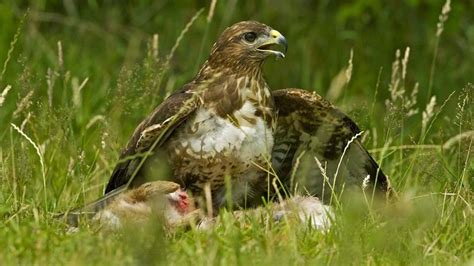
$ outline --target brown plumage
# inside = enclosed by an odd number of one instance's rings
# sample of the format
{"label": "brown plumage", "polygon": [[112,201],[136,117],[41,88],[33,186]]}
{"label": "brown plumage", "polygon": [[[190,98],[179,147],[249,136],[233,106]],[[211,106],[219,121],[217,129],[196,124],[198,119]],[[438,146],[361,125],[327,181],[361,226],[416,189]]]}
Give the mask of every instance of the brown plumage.
{"label": "brown plumage", "polygon": [[[169,97],[152,112],[136,129],[122,153],[105,190],[105,200],[126,189],[136,187],[146,182],[164,178],[178,183],[197,198],[198,204],[202,202],[204,187],[210,185],[213,207],[217,209],[226,205],[226,178],[230,178],[232,204],[243,205],[260,203],[268,187],[268,175],[264,169],[269,169],[269,161],[283,182],[285,188],[291,191],[295,185],[325,200],[331,191],[326,184],[332,184],[336,190],[343,184],[360,186],[367,175],[371,184],[383,191],[388,190],[388,180],[356,138],[341,161],[340,159],[346,145],[359,131],[356,125],[345,115],[319,96],[303,90],[291,89],[276,91],[272,94],[262,75],[262,64],[269,55],[284,56],[281,51],[273,50],[273,44],[287,45],[283,35],[263,24],[252,21],[244,21],[227,28],[216,41],[209,57],[193,80]],[[325,173],[328,179],[325,183],[320,169],[315,162],[315,158],[326,168]]]}
{"label": "brown plumage", "polygon": [[285,89],[272,92],[278,114],[277,126],[274,136],[275,141],[272,155],[273,167],[288,192],[294,192],[295,187],[314,196],[320,197],[323,202],[329,202],[332,192],[339,196],[343,184],[346,189],[368,187],[380,192],[387,192],[390,188],[388,179],[371,156],[362,145],[356,135],[360,133],[358,126],[346,115],[316,93],[298,89]]}
{"label": "brown plumage", "polygon": [[[286,40],[280,33],[263,24],[253,21],[244,21],[227,28],[221,35],[213,47],[209,57],[193,80],[168,98],[147,118],[138,126],[123,152],[106,188],[105,193],[110,193],[118,188],[138,186],[149,180],[168,179],[178,183],[199,198],[206,184],[210,184],[213,204],[216,208],[225,205],[225,178],[229,177],[232,187],[233,203],[242,204],[260,196],[260,189],[267,180],[260,174],[270,160],[270,155],[273,144],[273,130],[275,119],[271,94],[262,74],[262,64],[269,55],[284,56],[281,51],[273,50],[273,45],[282,45],[286,48]],[[169,174],[160,169],[170,168]]]}

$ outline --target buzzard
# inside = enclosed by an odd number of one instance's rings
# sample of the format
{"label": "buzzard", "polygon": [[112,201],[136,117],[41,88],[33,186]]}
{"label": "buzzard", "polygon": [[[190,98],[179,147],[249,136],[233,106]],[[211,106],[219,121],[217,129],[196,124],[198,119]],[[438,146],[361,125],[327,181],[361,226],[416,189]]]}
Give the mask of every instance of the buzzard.
{"label": "buzzard", "polygon": [[[213,207],[217,209],[225,205],[227,196],[231,195],[232,204],[249,205],[261,202],[261,197],[268,194],[268,168],[273,167],[284,188],[290,191],[296,186],[325,200],[329,193],[337,192],[344,184],[361,186],[364,180],[380,191],[388,191],[388,180],[376,163],[355,137],[360,131],[354,122],[331,104],[316,94],[301,89],[288,89],[271,92],[262,75],[262,64],[269,55],[284,57],[287,47],[286,39],[277,31],[264,24],[254,21],[244,21],[235,24],[224,31],[213,46],[209,57],[193,80],[165,100],[138,126],[122,153],[105,190],[106,198],[130,187],[137,187],[147,182],[159,179],[168,179],[177,183],[192,193],[198,204],[207,185],[211,191]],[[226,177],[232,190],[226,196]],[[170,169],[170,173],[163,173],[160,169]],[[284,51],[277,50],[278,45],[283,46]]]}
{"label": "buzzard", "polygon": [[[230,182],[232,203],[240,205],[258,201],[267,182],[262,170],[268,168],[274,141],[273,134],[276,119],[272,95],[262,73],[262,66],[266,58],[270,56],[284,57],[287,47],[286,39],[282,34],[266,25],[255,21],[243,21],[225,29],[212,48],[210,55],[192,81],[166,99],[138,126],[120,157],[105,190],[106,195],[112,195],[130,187],[136,187],[148,181],[166,178],[178,183],[192,193],[197,199],[204,195],[204,189],[207,185],[211,192],[213,209],[225,206],[229,194],[226,188],[226,182]],[[172,171],[167,175],[158,169],[168,168]],[[278,50],[279,45],[284,49]]]}
{"label": "buzzard", "polygon": [[[213,210],[226,205],[228,198],[234,204],[247,206],[261,203],[261,198],[295,194],[296,188],[311,195],[305,198],[297,196],[281,202],[275,207],[276,213],[291,211],[286,204],[299,206],[294,213],[304,220],[308,211],[312,216],[316,227],[326,228],[321,221],[326,220],[328,207],[321,205],[317,195],[324,204],[330,203],[333,195],[338,195],[346,187],[361,188],[371,187],[373,192],[390,192],[389,180],[357,138],[361,133],[356,124],[346,115],[316,93],[296,88],[278,90],[271,92],[262,75],[262,64],[268,56],[284,57],[287,49],[286,39],[277,31],[261,23],[253,21],[243,21],[225,29],[214,45],[209,57],[193,80],[165,100],[138,126],[123,151],[106,187],[104,197],[67,215],[68,223],[76,225],[80,216],[86,214],[113,225],[115,220],[126,220],[129,216],[146,221],[156,194],[169,198],[170,223],[193,219],[195,212],[188,208],[187,193],[177,189],[181,187],[191,192],[197,207],[203,207],[204,192],[210,192]],[[162,181],[158,179],[167,179],[179,184]],[[270,183],[281,185],[271,189]],[[169,174],[160,170],[170,168]],[[283,51],[276,49],[280,45],[284,47]],[[227,191],[227,181],[232,191]],[[275,188],[286,193],[276,193]]]}

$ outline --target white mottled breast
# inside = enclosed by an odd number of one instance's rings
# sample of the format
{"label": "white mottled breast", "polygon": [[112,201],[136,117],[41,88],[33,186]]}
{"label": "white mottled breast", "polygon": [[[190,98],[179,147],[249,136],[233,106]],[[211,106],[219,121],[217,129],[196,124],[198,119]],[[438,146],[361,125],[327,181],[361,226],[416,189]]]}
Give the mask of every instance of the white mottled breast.
{"label": "white mottled breast", "polygon": [[[201,108],[197,112],[196,116],[189,124],[193,133],[185,137],[186,141],[184,142],[190,150],[190,154],[194,154],[198,156],[213,157],[217,154],[221,156],[227,156],[244,161],[250,161],[265,155],[269,154],[273,146],[273,138],[271,129],[268,128],[263,118],[254,116],[255,108],[250,102],[245,102],[241,109],[234,112],[234,116],[238,123],[232,123],[228,120],[218,116],[211,111]],[[255,124],[252,124],[243,118],[244,116],[255,120]]]}
{"label": "white mottled breast", "polygon": [[[227,119],[220,117],[212,111],[202,107],[198,109],[195,116],[186,123],[185,128],[178,133],[176,145],[175,153],[180,153],[184,150],[186,154],[197,159],[205,159],[216,162],[230,160],[237,160],[243,162],[249,162],[262,159],[270,154],[273,146],[273,137],[271,128],[268,128],[263,118],[255,116],[255,107],[248,101],[243,104],[242,108],[234,112],[234,117],[237,123],[232,123]],[[243,118],[255,120],[254,124]]]}

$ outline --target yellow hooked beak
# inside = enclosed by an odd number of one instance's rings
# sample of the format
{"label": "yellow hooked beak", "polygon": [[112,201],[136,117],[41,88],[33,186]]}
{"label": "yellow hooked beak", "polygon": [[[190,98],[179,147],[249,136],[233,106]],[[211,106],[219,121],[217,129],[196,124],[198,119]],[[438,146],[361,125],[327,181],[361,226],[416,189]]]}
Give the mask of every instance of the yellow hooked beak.
{"label": "yellow hooked beak", "polygon": [[[262,40],[262,42],[257,49],[261,51],[264,51],[273,54],[275,54],[277,57],[284,58],[288,48],[288,44],[286,38],[279,32],[275,30],[271,30],[268,37]],[[284,51],[282,52],[283,51],[274,50],[275,46],[276,45],[280,45],[284,47]]]}

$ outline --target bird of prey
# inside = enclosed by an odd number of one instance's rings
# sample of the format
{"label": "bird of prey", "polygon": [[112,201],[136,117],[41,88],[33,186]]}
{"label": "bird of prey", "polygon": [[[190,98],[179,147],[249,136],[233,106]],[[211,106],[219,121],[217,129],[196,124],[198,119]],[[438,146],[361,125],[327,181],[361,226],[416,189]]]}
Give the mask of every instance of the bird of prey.
{"label": "bird of prey", "polygon": [[[201,212],[190,205],[188,195],[181,188],[191,193],[199,207],[204,207],[203,194],[211,195],[212,208],[216,210],[226,205],[228,199],[238,206],[254,205],[262,202],[261,197],[277,198],[281,192],[269,188],[271,176],[278,178],[283,189],[293,195],[296,187],[310,196],[296,196],[281,201],[271,208],[275,215],[270,219],[278,220],[279,215],[299,217],[301,221],[310,219],[316,228],[327,230],[332,213],[330,207],[322,205],[329,203],[333,194],[339,195],[342,190],[349,187],[364,188],[368,186],[379,192],[390,192],[389,180],[358,139],[361,132],[355,123],[342,112],[314,92],[298,89],[284,89],[271,92],[262,75],[262,64],[268,56],[284,57],[287,49],[286,39],[277,31],[261,23],[253,21],[243,21],[225,29],[214,45],[209,57],[193,80],[166,99],[138,126],[124,149],[107,185],[104,197],[65,216],[70,224],[77,226],[79,217],[86,215],[115,228],[128,220],[146,221],[151,217],[154,204],[161,201],[164,205],[165,223],[178,226],[200,218],[203,228],[216,222],[215,218],[203,217]],[[162,172],[162,168],[170,168],[170,173]],[[155,180],[167,179],[176,183]],[[232,191],[227,191],[227,181]],[[279,45],[283,46],[283,51],[277,49]],[[260,215],[257,207],[255,215]]]}
{"label": "bird of prey", "polygon": [[[213,46],[210,55],[193,80],[162,102],[137,128],[123,151],[104,192],[108,195],[130,187],[136,187],[148,181],[165,178],[180,184],[198,198],[204,195],[204,188],[208,186],[212,196],[212,206],[217,209],[227,204],[226,199],[231,194],[232,204],[241,205],[260,200],[261,192],[267,183],[263,169],[268,168],[274,141],[273,134],[276,119],[272,94],[262,74],[262,65],[269,56],[283,57],[287,49],[287,41],[283,35],[266,25],[255,21],[243,21],[225,29]],[[167,161],[171,173],[166,178],[158,169]],[[231,193],[226,192],[226,182],[230,183]]]}
{"label": "bird of prey", "polygon": [[374,160],[362,145],[358,138],[361,132],[357,125],[346,115],[316,93],[305,90],[292,88],[288,89],[277,90],[272,93],[275,104],[275,108],[278,113],[277,125],[274,135],[274,147],[272,153],[273,167],[283,186],[287,190],[293,192],[296,186],[306,193],[320,198],[325,203],[330,201],[332,195],[340,195],[344,187],[348,189],[353,188],[372,188],[371,192],[383,192],[378,194],[388,194],[390,187],[388,179]]}

